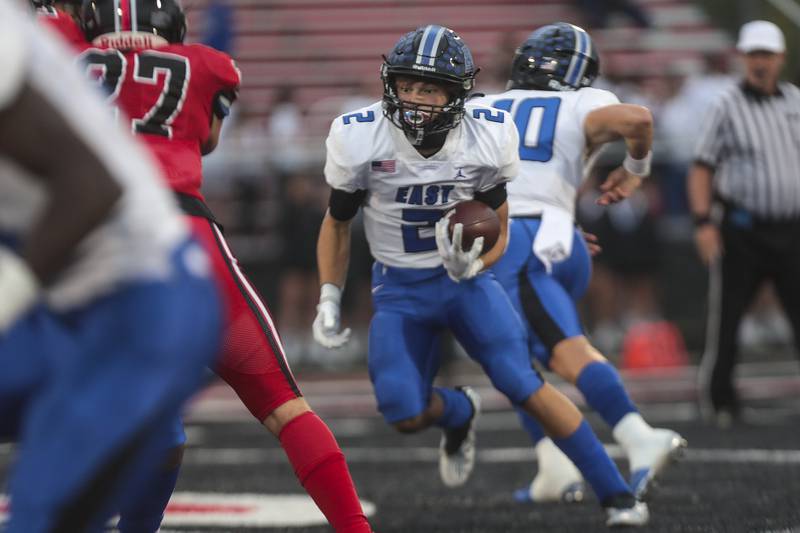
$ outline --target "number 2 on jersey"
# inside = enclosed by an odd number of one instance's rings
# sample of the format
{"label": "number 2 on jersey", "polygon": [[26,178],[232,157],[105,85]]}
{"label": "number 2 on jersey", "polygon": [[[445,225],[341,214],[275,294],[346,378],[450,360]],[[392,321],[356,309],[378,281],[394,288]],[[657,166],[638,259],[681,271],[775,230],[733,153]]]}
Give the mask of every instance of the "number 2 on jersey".
{"label": "number 2 on jersey", "polygon": [[432,251],[437,249],[435,237],[420,237],[419,230],[423,228],[430,228],[435,227],[436,222],[443,217],[444,210],[438,209],[402,209],[402,220],[406,222],[412,222],[418,224],[403,224],[401,227],[404,249],[405,253],[412,253]]}
{"label": "number 2 on jersey", "polygon": [[[520,141],[519,155],[521,160],[547,162],[552,158],[554,137],[558,113],[561,101],[559,98],[527,98],[520,101],[514,115],[514,121],[519,133]],[[493,107],[507,111],[511,110],[514,100],[510,99],[504,99],[494,102]]]}
{"label": "number 2 on jersey", "polygon": [[[150,110],[141,118],[132,118],[132,130],[136,133],[159,135],[172,138],[171,124],[180,112],[186,95],[189,78],[189,59],[179,55],[154,51],[143,51],[135,55],[135,64],[133,78],[137,83],[153,85],[158,84],[158,73],[165,73],[165,80],[161,94]],[[125,80],[127,63],[125,56],[117,50],[89,49],[79,56],[87,65],[87,74],[96,76],[108,95],[108,100],[112,101],[117,98]]]}

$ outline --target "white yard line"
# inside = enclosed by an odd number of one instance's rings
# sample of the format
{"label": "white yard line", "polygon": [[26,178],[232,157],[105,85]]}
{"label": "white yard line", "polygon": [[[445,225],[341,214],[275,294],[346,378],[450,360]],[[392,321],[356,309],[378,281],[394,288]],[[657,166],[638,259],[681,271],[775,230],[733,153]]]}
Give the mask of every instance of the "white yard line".
{"label": "white yard line", "polygon": [[[734,449],[699,449],[689,448],[685,452],[681,462],[698,463],[728,463],[751,464],[800,465],[800,450]],[[221,465],[286,463],[285,455],[281,449],[248,448],[205,448],[188,450],[183,463],[190,465]],[[350,464],[393,463],[430,463],[438,461],[438,447],[405,447],[393,448],[371,447],[347,447],[343,450]],[[488,463],[528,463],[536,461],[532,447],[508,447],[478,450],[478,461]],[[608,445],[606,448],[610,456],[617,459],[624,459],[624,454],[618,445]]]}

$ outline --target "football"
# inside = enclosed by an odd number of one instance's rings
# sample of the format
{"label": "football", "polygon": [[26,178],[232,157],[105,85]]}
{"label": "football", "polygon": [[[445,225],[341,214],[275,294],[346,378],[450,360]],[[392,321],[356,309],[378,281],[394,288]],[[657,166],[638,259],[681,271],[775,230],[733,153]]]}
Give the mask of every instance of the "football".
{"label": "football", "polygon": [[462,247],[465,251],[471,249],[473,240],[483,235],[484,239],[483,252],[490,250],[498,240],[500,233],[500,221],[495,211],[490,207],[482,202],[473,200],[459,202],[450,210],[454,212],[449,221],[449,234],[451,238],[455,224],[459,223],[463,224]]}

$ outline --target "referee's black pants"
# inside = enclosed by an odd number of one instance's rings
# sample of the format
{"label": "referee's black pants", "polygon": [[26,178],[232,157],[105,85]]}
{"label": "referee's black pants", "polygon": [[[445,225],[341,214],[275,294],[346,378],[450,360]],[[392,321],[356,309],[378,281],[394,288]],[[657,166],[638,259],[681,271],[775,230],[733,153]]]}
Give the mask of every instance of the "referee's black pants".
{"label": "referee's black pants", "polygon": [[759,219],[740,209],[727,207],[721,226],[723,254],[710,269],[709,310],[705,351],[700,369],[701,394],[704,394],[703,403],[717,412],[724,410],[735,416],[740,415],[740,403],[733,384],[733,372],[738,356],[737,337],[741,320],[763,282],[771,279],[793,329],[795,345],[800,355],[800,220],[778,221]]}

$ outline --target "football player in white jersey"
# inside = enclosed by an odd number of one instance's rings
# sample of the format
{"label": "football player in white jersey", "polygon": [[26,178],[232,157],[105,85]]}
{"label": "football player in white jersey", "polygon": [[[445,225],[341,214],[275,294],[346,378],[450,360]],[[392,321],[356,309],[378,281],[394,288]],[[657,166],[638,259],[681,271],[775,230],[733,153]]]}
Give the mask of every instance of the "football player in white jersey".
{"label": "football player in white jersey", "polygon": [[[637,501],[576,407],[530,367],[527,334],[503,289],[486,269],[498,260],[506,247],[507,229],[506,182],[518,173],[517,132],[508,113],[466,103],[476,72],[468,46],[450,29],[430,24],[404,35],[385,59],[381,73],[384,86],[383,101],[334,119],[327,142],[326,179],[332,188],[328,210],[322,224],[317,249],[322,293],[313,329],[315,340],[331,349],[347,343],[350,331],[340,329],[339,306],[349,258],[350,224],[359,207],[363,206],[366,235],[374,259],[372,288],[375,313],[370,326],[368,364],[378,406],[386,421],[402,433],[417,432],[435,424],[443,429],[439,469],[444,484],[456,487],[466,482],[475,464],[475,423],[479,410],[479,398],[471,388],[436,388],[431,385],[439,367],[438,338],[445,329],[450,329],[472,358],[479,362],[498,390],[542,423],[559,447],[581,468],[608,514],[608,525],[641,525],[648,521],[647,507]],[[461,226],[456,224],[451,241],[443,214],[457,202],[474,198],[495,209],[501,221],[501,236],[491,250],[484,250],[481,236],[468,251],[461,250]]]}
{"label": "football player in white jersey", "polygon": [[219,300],[203,250],[189,238],[188,229],[147,154],[116,126],[101,100],[84,81],[58,43],[8,0],[0,2],[0,219],[0,434],[19,440],[18,453],[8,483],[12,504],[6,533],[101,532],[114,509],[137,495],[138,488],[163,459],[171,440],[166,436],[184,401],[202,384],[205,366],[214,362],[221,331]]}
{"label": "football player in white jersey", "polygon": [[[585,338],[576,305],[586,290],[591,273],[591,262],[586,243],[575,227],[574,212],[577,192],[584,180],[587,156],[594,154],[603,144],[623,138],[629,152],[622,166],[614,171],[601,186],[600,205],[606,205],[626,199],[650,172],[652,133],[652,114],[644,107],[621,103],[613,93],[590,87],[598,72],[598,56],[588,32],[568,23],[554,23],[535,30],[515,53],[507,92],[475,100],[480,103],[510,112],[520,133],[519,153],[521,161],[519,173],[508,189],[511,224],[509,250],[492,269],[528,326],[533,356],[542,364],[579,388],[586,400],[612,428],[614,437],[627,452],[631,470],[631,485],[638,497],[644,496],[648,483],[686,443],[675,431],[651,428],[638,412],[626,392],[615,368]],[[517,500],[578,500],[581,476],[531,417],[517,409],[536,446],[539,472],[530,487],[517,492]]]}

